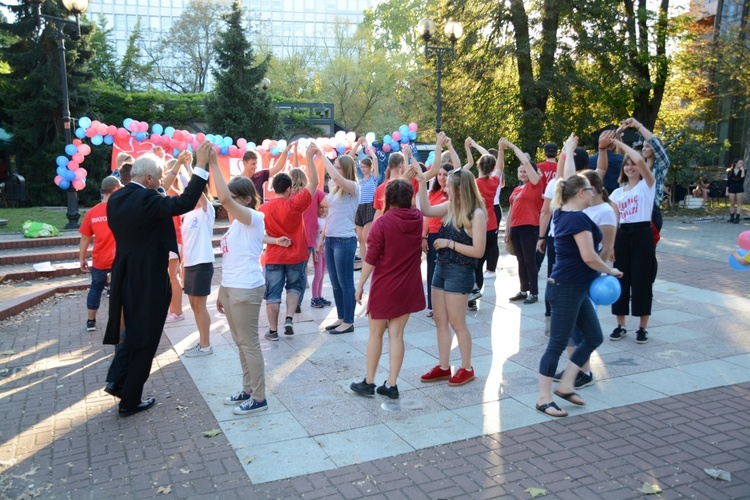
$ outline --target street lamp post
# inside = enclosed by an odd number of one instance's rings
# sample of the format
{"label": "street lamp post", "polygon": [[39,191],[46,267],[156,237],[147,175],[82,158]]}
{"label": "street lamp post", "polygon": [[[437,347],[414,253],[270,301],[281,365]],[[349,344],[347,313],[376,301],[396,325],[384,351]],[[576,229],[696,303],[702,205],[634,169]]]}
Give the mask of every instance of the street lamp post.
{"label": "street lamp post", "polygon": [[429,40],[436,34],[437,30],[435,22],[430,19],[422,18],[417,26],[417,31],[424,41],[424,45],[425,57],[429,58],[430,56],[435,55],[437,60],[437,95],[436,118],[436,132],[440,132],[442,123],[441,121],[442,89],[441,84],[444,55],[453,60],[455,54],[455,43],[463,35],[463,29],[461,23],[454,21],[448,21],[445,26],[444,33],[451,43],[450,47],[446,46],[429,45]]}
{"label": "street lamp post", "polygon": [[[88,0],[62,0],[65,8],[75,16],[75,21],[48,15],[41,13],[41,6],[44,0],[32,0],[34,7],[34,14],[40,27],[43,20],[53,23],[57,31],[62,91],[62,118],[66,144],[72,144],[71,119],[69,105],[66,58],[65,53],[65,36],[63,31],[66,26],[75,27],[75,33],[70,36],[74,39],[79,39],[81,35],[80,26],[80,16],[88,7]],[[69,229],[78,229],[80,214],[78,208],[78,201],[76,189],[71,184],[67,193],[67,214],[68,222],[64,228]]]}

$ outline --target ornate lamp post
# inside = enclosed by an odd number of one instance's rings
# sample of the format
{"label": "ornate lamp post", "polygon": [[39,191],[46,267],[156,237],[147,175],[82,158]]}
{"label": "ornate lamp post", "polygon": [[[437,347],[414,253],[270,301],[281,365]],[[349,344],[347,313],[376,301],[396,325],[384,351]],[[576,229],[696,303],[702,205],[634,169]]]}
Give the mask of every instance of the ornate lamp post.
{"label": "ornate lamp post", "polygon": [[[72,144],[71,121],[69,104],[65,50],[65,40],[64,27],[70,26],[75,28],[75,32],[69,36],[73,39],[79,39],[81,35],[80,26],[80,16],[88,7],[88,0],[62,0],[64,7],[75,16],[75,21],[48,15],[41,13],[41,6],[44,0],[32,0],[35,16],[40,27],[43,21],[51,22],[57,30],[62,92],[62,117],[66,144]],[[78,202],[77,193],[71,184],[67,194],[67,217],[69,221],[65,227],[69,229],[75,229],[79,227],[80,214],[78,210]]]}
{"label": "ornate lamp post", "polygon": [[451,43],[451,46],[438,46],[429,44],[430,39],[436,34],[437,30],[435,22],[430,19],[424,18],[419,21],[417,27],[417,31],[424,41],[425,57],[436,56],[437,60],[437,97],[436,120],[436,132],[441,132],[441,86],[443,63],[444,55],[453,60],[455,53],[455,43],[463,35],[463,29],[461,23],[454,21],[448,21],[444,28],[444,33]]}

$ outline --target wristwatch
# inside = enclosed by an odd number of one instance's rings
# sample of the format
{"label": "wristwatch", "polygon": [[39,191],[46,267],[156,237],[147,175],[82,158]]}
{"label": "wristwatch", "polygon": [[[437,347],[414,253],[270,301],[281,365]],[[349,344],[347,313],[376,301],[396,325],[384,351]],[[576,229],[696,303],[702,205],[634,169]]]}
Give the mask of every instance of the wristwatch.
{"label": "wristwatch", "polygon": [[541,240],[545,240],[546,238],[545,236],[541,236],[537,239]]}

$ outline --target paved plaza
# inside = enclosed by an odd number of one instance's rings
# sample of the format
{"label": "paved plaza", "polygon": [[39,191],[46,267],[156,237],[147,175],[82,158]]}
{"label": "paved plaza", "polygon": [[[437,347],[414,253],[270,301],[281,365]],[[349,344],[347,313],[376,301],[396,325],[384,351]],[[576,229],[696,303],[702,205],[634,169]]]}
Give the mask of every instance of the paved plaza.
{"label": "paved plaza", "polygon": [[[214,356],[183,358],[179,355],[199,338],[185,299],[186,321],[167,325],[145,393],[157,397],[155,408],[130,418],[117,418],[115,400],[102,391],[113,348],[101,344],[107,304],[99,312],[99,331],[85,332],[85,292],[70,291],[0,324],[0,498],[104,498],[118,493],[142,497],[209,498],[458,498],[531,498],[526,488],[544,488],[550,498],[637,498],[645,481],[661,487],[661,498],[750,498],[750,274],[731,270],[725,260],[746,225],[668,219],[657,250],[659,264],[648,345],[635,344],[636,319],[628,318],[628,337],[616,343],[606,339],[591,360],[596,384],[582,390],[583,408],[557,401],[571,416],[557,420],[536,411],[538,362],[545,348],[543,304],[517,305],[506,300],[517,291],[516,258],[502,254],[497,277],[487,282],[478,312],[469,315],[476,380],[462,387],[420,383],[419,376],[437,363],[436,327],[425,311],[412,315],[405,332],[406,354],[399,381],[400,399],[363,398],[348,390],[349,383],[363,379],[368,328],[360,307],[353,334],[332,336],[321,328],[336,316],[333,308],[311,309],[308,296],[295,322],[295,334],[273,343],[261,338],[266,364],[269,411],[237,417],[222,400],[241,388],[241,368],[226,322],[214,309],[217,285],[210,300]],[[605,338],[616,324],[607,307],[598,308]],[[730,471],[732,481],[718,481],[704,472],[705,467]],[[386,379],[388,362],[386,341],[376,382]],[[455,341],[451,358],[456,367],[460,358]],[[268,327],[263,306],[260,331]],[[327,281],[323,294],[332,299]]]}

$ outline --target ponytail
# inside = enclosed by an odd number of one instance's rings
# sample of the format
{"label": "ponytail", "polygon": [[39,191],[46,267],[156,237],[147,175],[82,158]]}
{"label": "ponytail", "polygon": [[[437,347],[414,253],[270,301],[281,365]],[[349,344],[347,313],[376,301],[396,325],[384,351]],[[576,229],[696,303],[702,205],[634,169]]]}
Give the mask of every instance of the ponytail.
{"label": "ponytail", "polygon": [[558,209],[562,207],[562,205],[575,196],[586,184],[586,180],[584,176],[576,174],[564,180],[557,181],[554,191],[554,195],[550,206],[554,209]]}

